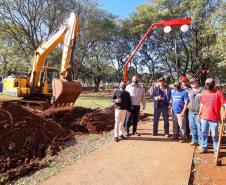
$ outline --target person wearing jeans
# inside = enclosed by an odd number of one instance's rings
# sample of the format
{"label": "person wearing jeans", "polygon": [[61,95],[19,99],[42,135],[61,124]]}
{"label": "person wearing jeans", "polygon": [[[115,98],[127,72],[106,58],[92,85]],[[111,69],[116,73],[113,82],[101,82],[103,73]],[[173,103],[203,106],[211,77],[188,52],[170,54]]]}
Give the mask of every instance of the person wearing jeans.
{"label": "person wearing jeans", "polygon": [[198,80],[194,78],[193,77],[190,81],[190,82],[192,89],[188,92],[189,100],[188,108],[189,110],[189,117],[188,115],[189,121],[189,125],[191,132],[192,136],[192,140],[190,144],[191,146],[196,145],[201,145],[201,139],[202,141],[201,132],[201,125],[199,121],[198,120],[198,116],[200,104],[201,91],[202,93],[203,89],[203,88],[200,87],[199,84]]}
{"label": "person wearing jeans", "polygon": [[139,76],[136,75],[132,77],[132,83],[127,86],[126,89],[130,94],[131,98],[131,104],[130,108],[131,114],[126,116],[126,120],[125,124],[126,130],[126,134],[128,137],[129,133],[129,129],[132,122],[133,128],[132,134],[135,135],[139,136],[141,134],[137,133],[137,126],[139,118],[140,106],[141,102],[143,107],[143,109],[144,111],[146,107],[145,90],[142,86],[139,85],[139,80],[140,80]]}
{"label": "person wearing jeans", "polygon": [[114,135],[114,139],[117,143],[119,141],[119,137],[121,137],[122,139],[126,139],[125,138],[123,135],[123,126],[127,113],[129,116],[130,112],[131,98],[129,93],[126,91],[125,90],[126,86],[125,82],[121,82],[120,84],[120,88],[115,90],[112,97],[113,101],[114,102],[116,106],[115,111],[115,124]]}
{"label": "person wearing jeans", "polygon": [[181,136],[181,141],[179,141],[183,143],[187,141],[186,130],[186,114],[185,114],[188,103],[188,93],[184,90],[181,87],[181,83],[179,82],[175,82],[174,85],[175,91],[172,92],[171,99],[171,103],[173,115],[172,114],[173,122],[173,135],[172,139],[178,139],[179,132],[178,127],[179,125]]}
{"label": "person wearing jeans", "polygon": [[213,143],[213,150],[215,154],[217,152],[218,140],[218,123],[221,121],[225,120],[226,116],[226,108],[223,117],[221,117],[221,107],[225,108],[224,107],[225,99],[224,94],[220,91],[214,89],[215,85],[215,81],[211,78],[207,78],[205,82],[205,88],[206,90],[201,93],[200,107],[199,114],[199,118],[198,118],[201,122],[202,138],[201,147],[199,152],[202,153],[206,153],[208,149],[208,133],[210,129],[212,137]]}
{"label": "person wearing jeans", "polygon": [[158,128],[159,118],[161,114],[162,114],[164,122],[164,133],[165,137],[169,137],[169,119],[168,121],[169,113],[168,115],[169,110],[169,108],[168,110],[171,94],[171,90],[167,85],[164,78],[160,78],[159,81],[159,86],[153,88],[152,96],[154,100],[154,118],[153,131],[152,135],[155,136],[158,134]]}

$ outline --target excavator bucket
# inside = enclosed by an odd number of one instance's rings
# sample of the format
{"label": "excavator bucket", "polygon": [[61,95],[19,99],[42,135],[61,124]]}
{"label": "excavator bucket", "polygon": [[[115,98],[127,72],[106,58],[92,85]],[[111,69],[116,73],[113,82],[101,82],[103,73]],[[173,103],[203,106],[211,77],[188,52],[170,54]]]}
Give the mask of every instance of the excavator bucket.
{"label": "excavator bucket", "polygon": [[82,87],[80,83],[75,81],[68,81],[60,79],[58,79],[54,78],[52,82],[53,98],[53,104],[56,105],[63,105],[72,104],[76,101],[80,94],[82,89]]}

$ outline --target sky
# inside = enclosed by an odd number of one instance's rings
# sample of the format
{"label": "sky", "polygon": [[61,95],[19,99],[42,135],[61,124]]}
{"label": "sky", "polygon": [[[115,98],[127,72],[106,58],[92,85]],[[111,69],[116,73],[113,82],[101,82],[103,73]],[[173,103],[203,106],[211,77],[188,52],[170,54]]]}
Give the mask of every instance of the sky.
{"label": "sky", "polygon": [[100,0],[100,5],[102,8],[107,10],[112,13],[121,17],[122,18],[128,18],[131,13],[135,10],[137,6],[147,1],[145,0]]}

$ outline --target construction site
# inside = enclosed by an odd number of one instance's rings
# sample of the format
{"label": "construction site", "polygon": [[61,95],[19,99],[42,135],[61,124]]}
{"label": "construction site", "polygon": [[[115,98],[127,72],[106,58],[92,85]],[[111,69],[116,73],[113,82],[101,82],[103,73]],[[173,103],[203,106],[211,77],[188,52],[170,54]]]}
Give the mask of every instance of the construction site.
{"label": "construction site", "polygon": [[[226,179],[222,175],[226,170],[225,166],[226,162],[224,144],[226,140],[224,135],[221,148],[219,167],[214,165],[215,157],[214,159],[211,153],[203,157],[198,154],[198,147],[194,147],[183,145],[165,138],[161,134],[156,138],[151,136],[147,133],[151,132],[152,113],[141,114],[138,129],[142,136],[130,137],[125,141],[115,144],[112,140],[112,129],[114,129],[114,108],[110,106],[105,108],[88,108],[80,107],[64,108],[56,110],[49,109],[44,111],[37,110],[35,111],[26,105],[19,105],[17,101],[1,101],[1,130],[1,156],[0,160],[1,170],[1,183],[6,184],[38,184],[42,182],[45,184],[65,184],[70,183],[74,184],[104,184],[108,179],[108,183],[134,184],[148,184],[153,181],[157,184],[165,184],[169,183],[176,184],[194,184],[198,182],[205,184],[215,182],[223,185]],[[121,173],[127,173],[127,168],[137,169],[126,178],[117,180],[115,174],[110,174],[108,170],[113,170],[116,174]],[[109,93],[102,93],[98,96],[104,96],[108,97],[108,103],[111,105],[111,98]],[[156,178],[160,172],[166,177],[172,177],[171,181],[167,178],[161,179]],[[91,97],[98,94],[87,92],[85,96]],[[133,173],[142,175],[134,178]],[[89,160],[89,157],[95,156],[95,160]],[[43,181],[47,178],[51,178],[49,182]],[[96,100],[91,103],[101,103]],[[129,161],[134,161],[134,167]],[[73,171],[78,167],[79,172]],[[174,175],[169,171],[176,171]],[[147,106],[151,109],[152,103]],[[93,179],[97,178],[94,183]],[[100,171],[103,168],[104,172]],[[172,133],[172,127],[170,129]]]}
{"label": "construction site", "polygon": [[[186,0],[182,1],[127,1],[123,2],[99,0],[45,1],[31,0],[22,1],[14,0],[10,1],[2,0],[0,4],[0,170],[0,185],[151,185],[226,185],[226,120],[226,99],[225,12],[226,2],[199,0],[195,2]],[[123,10],[117,7],[121,3]]]}

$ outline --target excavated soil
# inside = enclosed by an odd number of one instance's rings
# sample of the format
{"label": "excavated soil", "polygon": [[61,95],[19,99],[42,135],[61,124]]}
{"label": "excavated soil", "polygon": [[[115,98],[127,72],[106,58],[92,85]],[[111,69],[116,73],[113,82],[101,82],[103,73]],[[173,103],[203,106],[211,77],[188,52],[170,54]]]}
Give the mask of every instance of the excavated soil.
{"label": "excavated soil", "polygon": [[196,184],[194,185],[203,184],[208,184],[225,185],[226,183],[226,136],[223,136],[222,140],[221,151],[219,157],[219,162],[218,166],[215,166],[215,159],[212,148],[212,142],[210,137],[209,142],[209,152],[204,154],[199,154],[198,151],[198,147],[196,148],[193,161],[193,167],[191,176],[193,181],[193,182],[189,184]]}
{"label": "excavated soil", "polygon": [[61,145],[62,145],[75,134],[78,132],[87,133],[101,133],[112,130],[114,126],[114,118],[113,109],[89,109],[78,107],[71,109],[46,112],[42,114],[36,114],[19,105],[8,102],[0,102],[0,182],[3,182],[25,174],[32,170],[39,168],[44,165],[47,158],[58,153]]}

